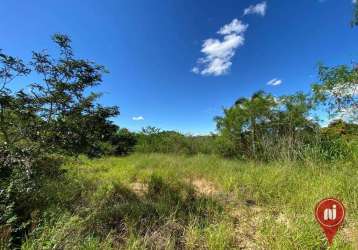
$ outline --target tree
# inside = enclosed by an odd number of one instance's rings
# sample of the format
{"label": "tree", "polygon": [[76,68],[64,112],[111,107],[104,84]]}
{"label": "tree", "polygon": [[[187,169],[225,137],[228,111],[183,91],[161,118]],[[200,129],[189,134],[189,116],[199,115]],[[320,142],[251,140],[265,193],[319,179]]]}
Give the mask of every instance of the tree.
{"label": "tree", "polygon": [[263,129],[266,122],[272,120],[272,109],[275,104],[273,97],[269,94],[264,93],[262,90],[253,94],[250,101],[244,102],[243,107],[249,115],[249,119],[251,130],[251,138],[252,152],[255,157],[256,154],[256,141],[261,129]]}
{"label": "tree", "polygon": [[16,76],[25,76],[30,73],[30,69],[21,60],[4,54],[0,54],[0,59],[3,66],[0,70],[0,79],[2,83],[0,90],[0,108],[1,134],[7,144],[13,146],[17,143],[21,142],[36,143],[38,148],[48,151],[62,150],[72,154],[88,153],[97,142],[109,139],[112,134],[116,132],[117,127],[108,119],[119,114],[118,107],[105,107],[95,103],[100,94],[87,91],[102,82],[102,74],[106,72],[104,67],[84,59],[76,59],[72,50],[70,37],[64,35],[56,34],[53,39],[60,49],[60,58],[55,58],[44,52],[33,52],[33,58],[30,64],[32,71],[42,77],[42,81],[30,84],[30,93],[21,90],[13,94],[7,86]]}
{"label": "tree", "polygon": [[[18,100],[13,96],[9,85],[16,77],[29,75],[30,70],[21,59],[10,56],[5,54],[0,50],[0,127],[1,135],[0,139],[3,139],[6,144],[10,146],[13,144],[14,139],[16,136],[16,127],[18,127],[18,123],[16,122],[21,116],[21,114],[17,113],[18,109],[18,105],[16,105],[18,101],[22,100],[22,92],[18,92]],[[23,114],[29,114],[24,110]]]}
{"label": "tree", "polygon": [[[71,41],[68,36],[57,34],[52,37],[60,50],[59,58],[52,57],[45,52],[33,52],[33,58],[28,66],[20,59],[0,53],[0,145],[0,197],[0,231],[10,232],[9,247],[16,249],[29,226],[29,221],[36,202],[38,198],[37,192],[46,179],[51,178],[62,171],[57,171],[55,161],[48,157],[51,152],[64,152],[68,154],[77,155],[81,153],[91,154],[99,144],[110,139],[118,128],[109,119],[119,114],[118,107],[104,107],[95,102],[101,94],[90,92],[90,88],[102,83],[102,76],[106,71],[104,67],[87,60],[75,58],[71,46]],[[22,80],[31,73],[42,79],[28,86],[27,90],[16,91],[8,85],[17,77],[23,77]],[[51,167],[51,171],[46,172],[44,169]]]}
{"label": "tree", "polygon": [[125,128],[121,128],[123,129],[118,129],[118,130],[115,135],[112,136],[111,142],[114,146],[115,147],[114,152],[116,155],[126,155],[132,152],[137,142],[137,138],[135,134],[131,132],[127,129]]}
{"label": "tree", "polygon": [[251,96],[251,98],[239,98],[232,107],[228,109],[224,109],[224,116],[215,118],[219,132],[230,140],[236,145],[237,149],[241,148],[245,148],[245,136],[248,132],[250,135],[250,140],[251,156],[256,157],[256,146],[258,138],[264,128],[266,123],[272,119],[272,111],[275,104],[274,98],[269,94],[262,91],[258,91]]}
{"label": "tree", "polygon": [[118,107],[103,107],[95,102],[101,94],[91,92],[86,96],[87,89],[96,86],[102,82],[102,74],[106,72],[105,68],[87,60],[79,59],[74,58],[74,54],[71,47],[71,42],[70,38],[64,35],[54,34],[53,39],[60,49],[60,57],[56,60],[45,52],[34,52],[33,57],[32,66],[37,73],[43,76],[43,82],[32,84],[32,95],[38,104],[38,114],[44,122],[41,133],[41,142],[51,148],[59,148],[71,153],[77,154],[82,152],[86,153],[95,145],[97,141],[108,140],[117,128],[108,119],[119,114]]}
{"label": "tree", "polygon": [[[308,131],[312,133],[315,129],[316,125],[307,118],[312,106],[312,101],[307,95],[300,93],[274,98],[273,96],[262,91],[258,91],[249,98],[239,98],[232,107],[224,110],[224,116],[215,118],[220,135],[220,140],[224,147],[233,154],[239,155],[240,154],[257,159],[265,159],[269,157],[274,145],[280,143],[289,148],[288,157],[292,157],[290,151],[294,150],[298,139],[300,135]],[[287,139],[286,145],[282,142]]]}
{"label": "tree", "polygon": [[334,67],[329,67],[320,65],[319,69],[320,83],[313,85],[314,98],[317,103],[326,106],[331,118],[342,118],[354,122],[358,122],[358,69],[356,65],[349,67],[345,65]]}
{"label": "tree", "polygon": [[294,94],[290,95],[283,96],[279,98],[279,109],[277,121],[279,128],[278,134],[282,136],[283,135],[287,135],[294,140],[297,133],[297,131],[301,131],[309,127],[312,128],[316,125],[308,119],[309,113],[314,106],[312,99],[308,95],[300,92]]}

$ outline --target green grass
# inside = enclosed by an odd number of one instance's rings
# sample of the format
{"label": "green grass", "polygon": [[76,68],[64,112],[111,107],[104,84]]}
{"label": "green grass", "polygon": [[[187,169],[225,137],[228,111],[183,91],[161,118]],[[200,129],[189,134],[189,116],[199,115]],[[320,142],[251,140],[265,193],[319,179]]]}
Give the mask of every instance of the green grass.
{"label": "green grass", "polygon": [[235,248],[268,249],[325,249],[327,245],[323,233],[314,219],[313,210],[316,203],[323,198],[333,196],[343,201],[347,209],[346,222],[335,238],[334,245],[329,249],[354,249],[358,235],[357,223],[358,219],[358,168],[355,162],[342,162],[334,164],[292,163],[277,162],[268,164],[225,160],[214,156],[200,155],[191,157],[172,155],[153,154],[149,155],[137,154],[122,158],[106,158],[91,160],[84,158],[69,162],[64,166],[68,171],[66,179],[46,185],[43,192],[48,195],[52,205],[41,219],[34,225],[35,229],[24,244],[22,249],[231,249]]}

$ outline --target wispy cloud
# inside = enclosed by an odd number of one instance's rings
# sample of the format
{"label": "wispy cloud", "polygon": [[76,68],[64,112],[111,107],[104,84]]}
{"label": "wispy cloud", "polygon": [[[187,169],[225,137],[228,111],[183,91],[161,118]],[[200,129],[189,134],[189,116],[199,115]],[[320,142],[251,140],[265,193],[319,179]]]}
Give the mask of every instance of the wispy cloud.
{"label": "wispy cloud", "polygon": [[240,34],[246,31],[248,25],[244,24],[239,20],[238,19],[234,19],[231,23],[225,25],[216,33],[223,35],[228,35],[233,33]]}
{"label": "wispy cloud", "polygon": [[283,81],[279,79],[275,78],[274,78],[267,82],[267,85],[274,86],[276,86],[282,84]]}
{"label": "wispy cloud", "polygon": [[142,116],[136,116],[132,117],[132,120],[137,121],[145,120],[144,119],[144,117]]}
{"label": "wispy cloud", "polygon": [[203,42],[201,51],[204,55],[204,57],[199,58],[196,65],[192,70],[193,73],[204,75],[210,75],[219,76],[224,74],[228,72],[232,64],[232,59],[236,52],[237,48],[244,44],[244,34],[248,27],[248,25],[243,23],[238,19],[234,19],[231,23],[224,25],[217,33],[223,36],[222,39],[211,38],[207,39]]}
{"label": "wispy cloud", "polygon": [[262,15],[260,16],[265,16],[267,7],[267,3],[265,1],[260,3],[259,3],[255,5],[251,5],[247,8],[244,11],[244,15],[255,14]]}

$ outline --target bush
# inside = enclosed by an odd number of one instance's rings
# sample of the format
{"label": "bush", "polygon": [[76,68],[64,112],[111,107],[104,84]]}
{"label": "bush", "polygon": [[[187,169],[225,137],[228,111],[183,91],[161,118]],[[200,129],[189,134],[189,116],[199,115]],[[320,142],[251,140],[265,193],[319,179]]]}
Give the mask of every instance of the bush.
{"label": "bush", "polygon": [[123,155],[127,155],[133,151],[135,146],[137,142],[137,139],[135,134],[126,129],[119,129],[116,133],[112,138],[111,141],[112,146],[113,144],[113,153],[116,155],[122,156]]}
{"label": "bush", "polygon": [[323,160],[329,161],[338,160],[350,159],[354,156],[353,155],[352,149],[344,138],[336,138],[325,135],[321,139],[319,146],[320,152],[319,152],[322,159]]}
{"label": "bush", "polygon": [[116,147],[110,143],[106,142],[98,142],[94,145],[92,145],[86,154],[88,157],[92,158],[96,158],[107,155],[114,155],[116,151]]}
{"label": "bush", "polygon": [[184,135],[178,132],[174,131],[162,131],[159,129],[153,127],[149,127],[142,130],[137,136],[138,140],[135,149],[137,152],[146,153],[164,153],[185,154],[190,155],[202,153],[203,154],[210,154],[215,153],[216,148],[215,145],[215,136],[198,136]]}
{"label": "bush", "polygon": [[39,192],[44,178],[55,178],[59,176],[63,173],[59,168],[62,160],[47,156],[39,157],[33,157],[37,154],[28,148],[24,149],[17,149],[1,146],[0,149],[0,242],[11,248],[19,246],[24,235],[31,226],[31,221],[35,212],[46,206],[40,197]]}
{"label": "bush", "polygon": [[228,138],[227,138],[223,136],[218,136],[215,141],[216,152],[220,155],[224,157],[232,158],[233,157],[239,157],[238,152],[234,142]]}

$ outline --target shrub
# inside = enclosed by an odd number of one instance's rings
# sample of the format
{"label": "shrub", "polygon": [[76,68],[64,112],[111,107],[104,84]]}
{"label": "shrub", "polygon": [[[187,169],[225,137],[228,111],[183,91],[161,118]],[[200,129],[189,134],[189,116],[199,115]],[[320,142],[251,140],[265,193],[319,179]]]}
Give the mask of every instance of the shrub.
{"label": "shrub", "polygon": [[320,151],[320,155],[323,160],[329,161],[338,160],[351,159],[353,155],[352,149],[344,138],[333,138],[329,136],[325,135],[327,136],[322,136],[319,146]]}
{"label": "shrub", "polygon": [[205,136],[200,136],[184,135],[178,132],[174,131],[162,131],[159,129],[152,127],[147,127],[140,132],[137,136],[138,140],[135,149],[137,152],[148,153],[155,153],[153,152],[162,153],[187,154],[190,155],[202,153],[205,154],[210,154],[215,153],[216,148],[215,145],[215,140],[216,136],[211,135]]}
{"label": "shrub", "polygon": [[229,158],[234,157],[238,157],[238,151],[234,142],[228,138],[224,136],[218,136],[215,141],[216,152],[220,155],[224,157],[228,157]]}
{"label": "shrub", "polygon": [[62,162],[58,159],[52,159],[48,156],[40,157],[34,157],[35,153],[30,149],[11,149],[5,146],[1,146],[0,149],[0,237],[0,241],[6,242],[7,247],[11,247],[18,246],[21,242],[23,236],[29,228],[31,220],[35,211],[41,209],[44,200],[39,200],[39,192],[44,178],[55,178],[62,174],[58,166]]}
{"label": "shrub", "polygon": [[116,147],[110,143],[108,142],[97,142],[96,144],[92,145],[86,153],[88,157],[92,158],[96,158],[107,155],[111,155],[115,154],[116,150]]}
{"label": "shrub", "polygon": [[135,146],[137,142],[137,138],[135,134],[126,129],[119,129],[112,137],[111,142],[113,146],[113,153],[116,155],[127,155],[133,151]]}

